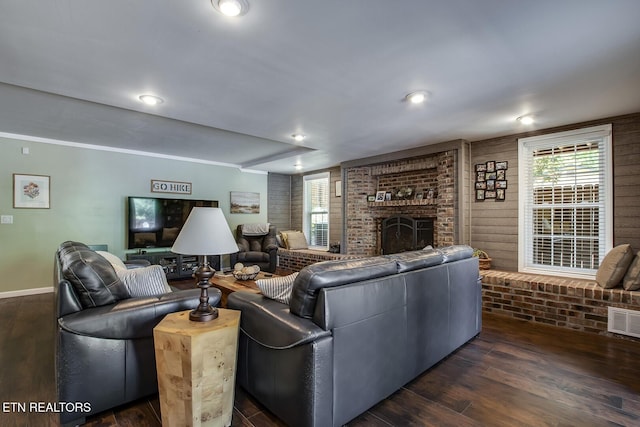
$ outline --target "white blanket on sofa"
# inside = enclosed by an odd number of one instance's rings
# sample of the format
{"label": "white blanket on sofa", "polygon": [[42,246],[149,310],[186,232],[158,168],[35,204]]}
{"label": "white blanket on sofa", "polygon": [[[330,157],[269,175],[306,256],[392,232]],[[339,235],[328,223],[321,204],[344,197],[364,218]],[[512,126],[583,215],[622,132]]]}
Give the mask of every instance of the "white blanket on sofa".
{"label": "white blanket on sofa", "polygon": [[253,224],[243,224],[242,229],[242,234],[249,236],[256,236],[265,235],[269,233],[269,229],[270,223],[257,223]]}

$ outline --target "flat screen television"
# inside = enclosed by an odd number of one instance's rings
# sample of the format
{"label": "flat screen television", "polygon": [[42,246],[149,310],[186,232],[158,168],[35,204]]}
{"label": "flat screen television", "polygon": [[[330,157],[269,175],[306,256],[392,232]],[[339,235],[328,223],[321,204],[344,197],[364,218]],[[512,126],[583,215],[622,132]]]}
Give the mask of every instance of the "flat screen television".
{"label": "flat screen television", "polygon": [[210,200],[174,199],[150,197],[137,197],[129,196],[128,201],[127,219],[128,237],[128,249],[143,248],[163,248],[172,246],[193,207],[218,207],[218,201]]}

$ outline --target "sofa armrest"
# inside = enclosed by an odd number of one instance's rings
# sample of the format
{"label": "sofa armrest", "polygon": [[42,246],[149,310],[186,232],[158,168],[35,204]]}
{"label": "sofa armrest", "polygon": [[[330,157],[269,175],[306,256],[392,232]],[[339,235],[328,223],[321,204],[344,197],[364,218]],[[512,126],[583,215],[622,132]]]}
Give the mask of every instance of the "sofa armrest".
{"label": "sofa armrest", "polygon": [[268,252],[273,250],[277,250],[278,247],[277,242],[275,235],[266,235],[262,243],[262,248],[263,252]]}
{"label": "sofa armrest", "polygon": [[[193,289],[164,294],[159,296],[132,298],[120,301],[114,304],[87,309],[58,318],[60,328],[75,334],[107,339],[128,339],[147,338],[153,336],[153,328],[169,313],[194,309],[199,303],[200,289]],[[209,301],[211,305],[218,305],[221,295],[220,291],[214,288],[209,290]]]}
{"label": "sofa armrest", "polygon": [[227,307],[241,311],[241,329],[244,334],[264,347],[275,349],[285,349],[294,347],[317,340],[322,337],[331,335],[330,331],[323,330],[309,319],[305,319],[290,313],[288,306],[259,294],[244,292],[235,292],[228,296]]}
{"label": "sofa armrest", "polygon": [[273,252],[277,252],[278,248],[277,244],[272,244],[268,245],[263,248],[263,252],[269,252],[269,253]]}
{"label": "sofa armrest", "polygon": [[70,282],[66,280],[60,280],[56,289],[56,317],[61,317],[68,314],[81,311],[83,308]]}

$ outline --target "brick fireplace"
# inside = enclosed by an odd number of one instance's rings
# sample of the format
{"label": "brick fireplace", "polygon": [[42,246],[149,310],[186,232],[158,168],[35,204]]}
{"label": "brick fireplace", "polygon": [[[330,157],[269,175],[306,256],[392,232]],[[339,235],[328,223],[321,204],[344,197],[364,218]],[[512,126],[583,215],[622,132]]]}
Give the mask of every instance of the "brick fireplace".
{"label": "brick fireplace", "polygon": [[[399,215],[417,219],[426,219],[433,220],[433,234],[434,246],[454,245],[457,197],[455,180],[457,164],[455,151],[451,150],[432,154],[365,166],[345,168],[346,192],[346,245],[348,254],[370,256],[380,254],[382,250],[382,220]],[[412,197],[405,199],[394,198],[384,201],[369,201],[368,197],[382,191],[397,194],[398,189],[412,187],[415,193]],[[421,194],[423,198],[416,198],[415,194]]]}

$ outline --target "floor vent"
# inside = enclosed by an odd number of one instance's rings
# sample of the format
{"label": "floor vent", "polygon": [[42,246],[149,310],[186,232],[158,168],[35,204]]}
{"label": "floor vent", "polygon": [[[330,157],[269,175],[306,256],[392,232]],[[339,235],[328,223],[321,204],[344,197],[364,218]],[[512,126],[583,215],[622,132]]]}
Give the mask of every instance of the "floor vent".
{"label": "floor vent", "polygon": [[640,338],[640,311],[636,311],[613,307],[608,307],[608,331],[611,332],[626,335]]}

